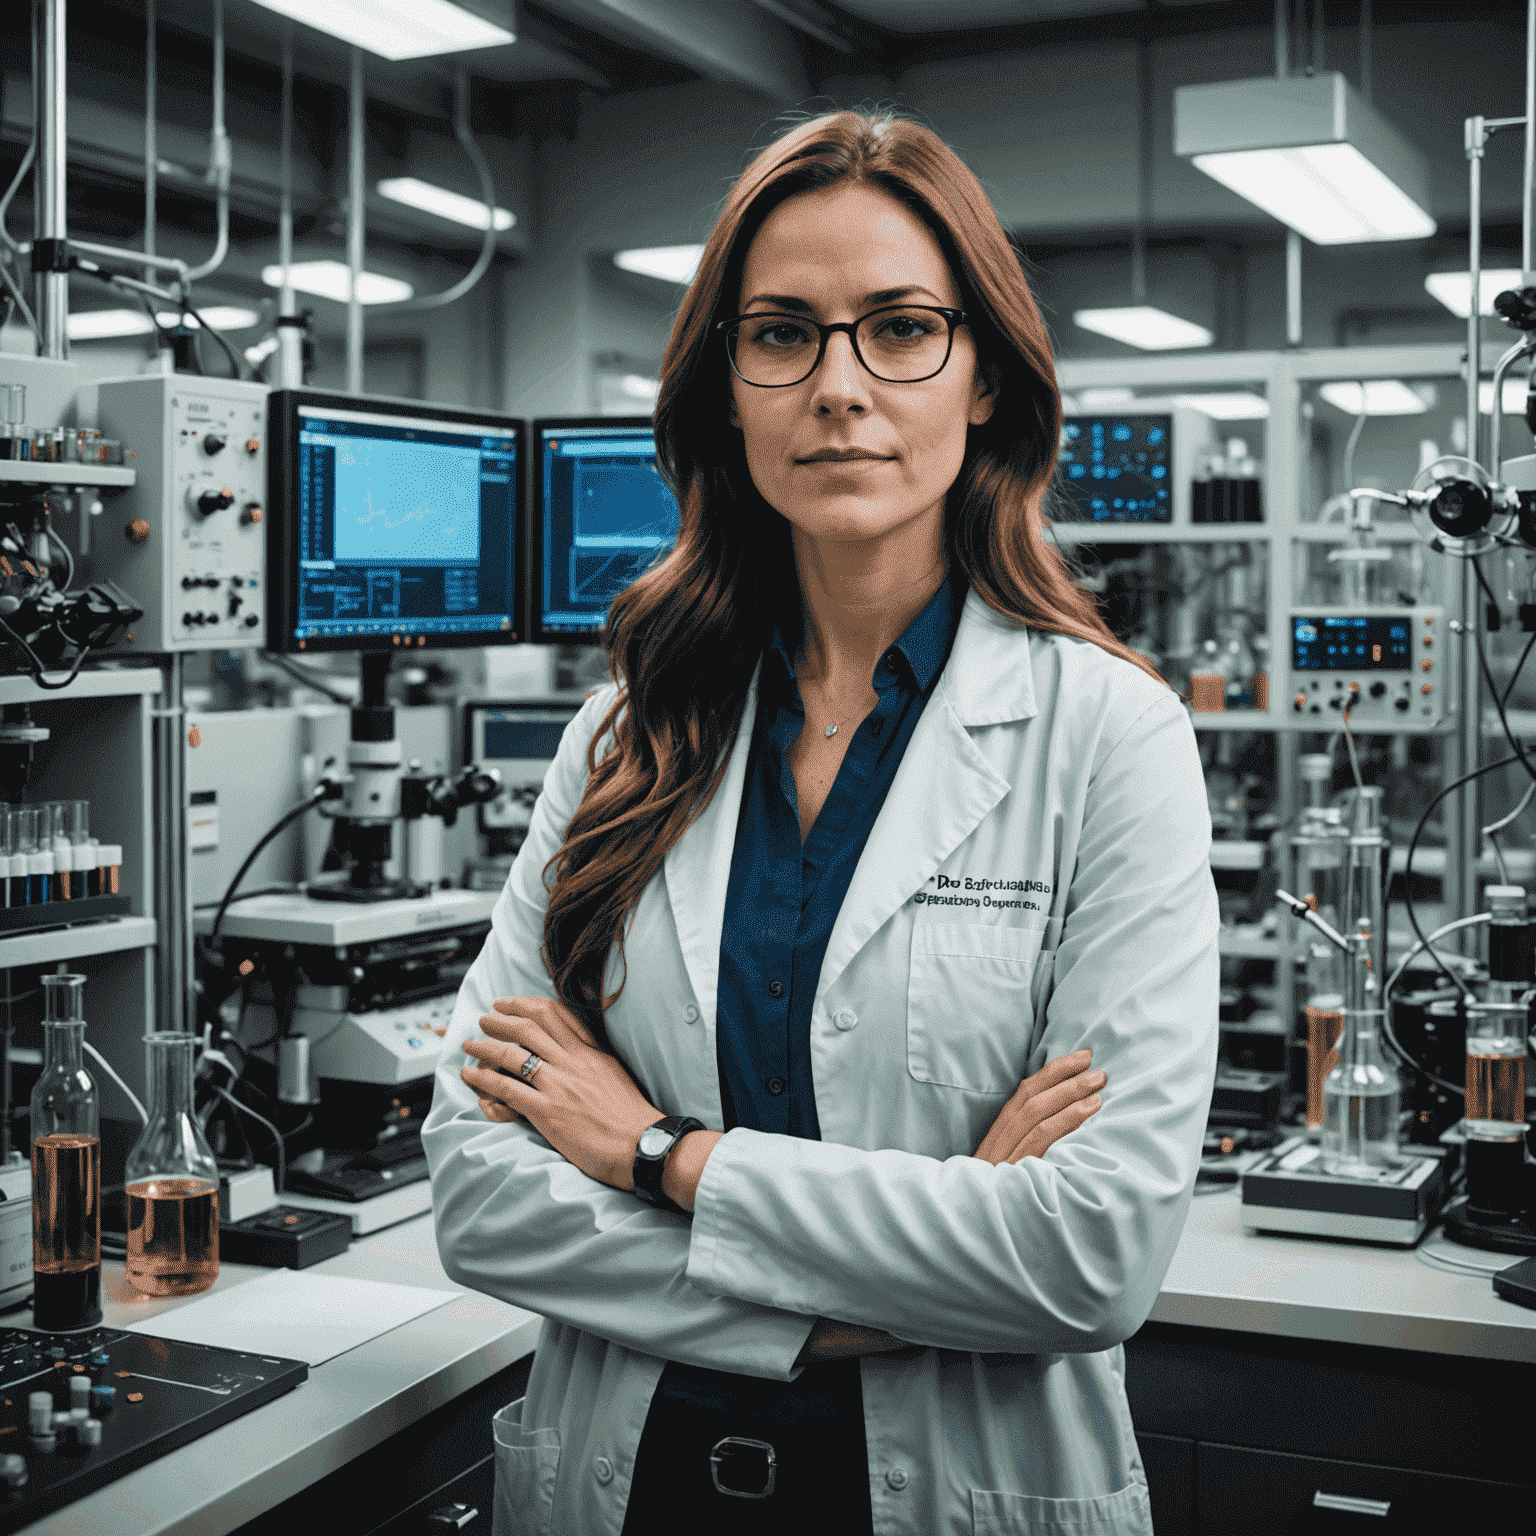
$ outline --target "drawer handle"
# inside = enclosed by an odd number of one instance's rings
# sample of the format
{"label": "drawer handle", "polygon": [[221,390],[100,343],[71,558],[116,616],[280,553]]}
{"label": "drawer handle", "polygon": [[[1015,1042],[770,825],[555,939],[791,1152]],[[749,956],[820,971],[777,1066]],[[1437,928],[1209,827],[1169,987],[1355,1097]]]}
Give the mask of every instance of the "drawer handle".
{"label": "drawer handle", "polygon": [[1390,1501],[1383,1501],[1326,1493],[1318,1489],[1314,1495],[1314,1507],[1339,1511],[1387,1517],[1390,1509]]}

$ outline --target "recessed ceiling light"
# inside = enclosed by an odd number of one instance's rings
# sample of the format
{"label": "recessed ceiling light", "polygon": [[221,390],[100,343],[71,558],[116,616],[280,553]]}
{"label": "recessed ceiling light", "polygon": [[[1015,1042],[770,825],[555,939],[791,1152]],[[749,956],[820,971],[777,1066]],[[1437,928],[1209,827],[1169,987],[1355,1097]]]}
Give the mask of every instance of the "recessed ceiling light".
{"label": "recessed ceiling light", "polygon": [[1128,388],[1118,387],[1083,388],[1078,394],[1077,399],[1083,410],[1110,409],[1132,403],[1135,398],[1134,392]]}
{"label": "recessed ceiling light", "polygon": [[[484,202],[412,177],[403,177],[379,181],[376,189],[384,197],[451,221],[484,231],[487,224],[487,210]],[[495,210],[495,228],[498,232],[510,229],[515,223],[515,214],[498,206]]]}
{"label": "recessed ceiling light", "polygon": [[617,252],[613,259],[616,265],[624,270],[680,284],[686,284],[692,281],[704,248],[701,244],[634,249]]}
{"label": "recessed ceiling light", "polygon": [[[199,308],[199,313],[206,321],[208,325],[219,331],[231,331],[251,328],[259,322],[260,314],[246,308],[234,306],[209,306]],[[172,311],[157,312],[157,319],[160,325],[167,328],[175,328],[182,316]],[[184,316],[189,329],[199,329],[199,318],[189,313]]]}
{"label": "recessed ceiling light", "polygon": [[1144,350],[1166,350],[1211,346],[1213,334],[1203,327],[1151,306],[1141,305],[1076,311],[1073,318],[1077,326]]}
{"label": "recessed ceiling light", "polygon": [[[350,269],[347,264],[334,260],[318,260],[295,263],[289,268],[291,285],[296,290],[341,302],[348,302],[350,290]],[[358,298],[363,305],[397,302],[412,297],[414,290],[411,284],[385,275],[364,271],[359,275]],[[263,268],[262,279],[268,287],[281,288],[283,280],[283,267],[275,264]]]}
{"label": "recessed ceiling light", "polygon": [[[1469,271],[1431,273],[1425,277],[1425,290],[1461,319],[1469,318],[1471,280]],[[1501,292],[1520,287],[1521,269],[1484,269],[1479,273],[1480,315],[1493,315],[1493,299]]]}
{"label": "recessed ceiling light", "polygon": [[655,403],[659,392],[659,380],[637,375],[630,374],[622,376],[619,382],[620,391],[630,397]]}
{"label": "recessed ceiling light", "polygon": [[1356,416],[1363,414],[1373,416],[1421,414],[1430,409],[1430,402],[1420,393],[1402,381],[1389,379],[1366,381],[1363,386],[1356,382],[1335,382],[1323,384],[1319,390],[1320,397],[1341,411]]}
{"label": "recessed ceiling light", "polygon": [[111,309],[71,313],[67,320],[67,335],[72,342],[115,338],[146,334],[154,328],[145,311],[134,309]]}
{"label": "recessed ceiling light", "polygon": [[444,0],[305,0],[255,0],[261,6],[391,60],[426,57],[513,43],[516,34]]}
{"label": "recessed ceiling light", "polygon": [[1234,391],[1175,395],[1176,404],[1194,409],[1216,420],[1250,420],[1265,419],[1270,415],[1269,403],[1264,397],[1250,391]]}
{"label": "recessed ceiling light", "polygon": [[1429,183],[1426,159],[1361,97],[1336,70],[1313,75],[1233,81],[1182,87],[1175,91],[1175,147],[1177,155],[1318,245],[1424,238],[1435,233],[1437,225],[1427,211]]}

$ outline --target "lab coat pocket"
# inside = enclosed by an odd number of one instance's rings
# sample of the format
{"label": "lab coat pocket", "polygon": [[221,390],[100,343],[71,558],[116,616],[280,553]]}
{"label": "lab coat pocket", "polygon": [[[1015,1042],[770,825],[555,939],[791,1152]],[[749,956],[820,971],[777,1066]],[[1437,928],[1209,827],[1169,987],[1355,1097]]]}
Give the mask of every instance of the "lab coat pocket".
{"label": "lab coat pocket", "polygon": [[984,1093],[1012,1094],[1024,1077],[1033,1025],[1032,974],[1045,929],[955,923],[919,922],[914,925],[911,951],[907,1023],[909,1074],[917,1081]]}
{"label": "lab coat pocket", "polygon": [[526,1430],[521,1426],[526,1397],[520,1398],[493,1416],[492,1426],[495,1449],[495,1495],[491,1536],[548,1536],[551,1527],[556,1476],[560,1455],[560,1433],[554,1428]]}
{"label": "lab coat pocket", "polygon": [[1154,1536],[1146,1484],[1134,1482],[1114,1493],[1082,1498],[1050,1498],[979,1489],[971,1489],[973,1536]]}

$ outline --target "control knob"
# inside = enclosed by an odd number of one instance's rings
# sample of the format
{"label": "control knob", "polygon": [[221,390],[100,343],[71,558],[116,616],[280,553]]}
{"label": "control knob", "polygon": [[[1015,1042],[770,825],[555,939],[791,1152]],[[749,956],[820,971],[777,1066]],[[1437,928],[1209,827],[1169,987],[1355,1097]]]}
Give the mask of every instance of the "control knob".
{"label": "control knob", "polygon": [[235,498],[232,490],[226,488],[216,491],[211,489],[203,492],[198,496],[195,504],[198,514],[205,517],[230,506]]}
{"label": "control knob", "polygon": [[209,433],[204,436],[202,443],[204,452],[209,456],[214,456],[223,450],[227,445],[227,439],[223,436],[216,433]]}

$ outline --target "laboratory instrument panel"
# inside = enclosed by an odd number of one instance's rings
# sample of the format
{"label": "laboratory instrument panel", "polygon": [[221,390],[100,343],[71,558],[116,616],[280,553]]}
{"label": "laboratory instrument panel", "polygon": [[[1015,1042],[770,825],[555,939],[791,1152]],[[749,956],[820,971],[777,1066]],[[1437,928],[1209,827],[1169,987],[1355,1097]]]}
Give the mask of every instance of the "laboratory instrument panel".
{"label": "laboratory instrument panel", "polygon": [[60,1334],[0,1327],[0,1536],[14,1531],[293,1389],[308,1377],[306,1364],[106,1328]]}
{"label": "laboratory instrument panel", "polygon": [[1436,726],[1445,718],[1448,668],[1444,660],[1445,614],[1441,607],[1359,607],[1348,610],[1292,609],[1290,616],[1291,715],[1339,718],[1348,708],[1351,727],[1369,725],[1419,731]]}
{"label": "laboratory instrument panel", "polygon": [[[1165,397],[1136,400],[1115,412],[1072,415],[1063,417],[1054,500],[1056,521],[1071,523],[1145,523],[1182,525],[1215,520],[1244,520],[1229,513],[1224,481],[1219,517],[1214,492],[1218,485],[1207,476],[1221,453],[1216,424],[1210,416]],[[1257,509],[1257,493],[1236,498],[1242,506]]]}
{"label": "laboratory instrument panel", "polygon": [[473,702],[465,705],[465,760],[500,771],[501,793],[480,809],[480,826],[488,832],[528,826],[531,810],[565,729],[581,706],[567,701]]}
{"label": "laboratory instrument panel", "polygon": [[98,386],[97,413],[101,431],[135,445],[136,485],[113,497],[111,520],[97,518],[90,549],[78,550],[83,576],[116,581],[145,612],[122,645],[129,650],[152,654],[266,646],[266,529],[262,526],[267,502],[266,386],[231,380],[159,374],[104,381]]}
{"label": "laboratory instrument panel", "polygon": [[310,1068],[319,1077],[388,1085],[404,1083],[435,1071],[442,1039],[451,1020],[456,996],[452,992],[374,1011],[352,1011],[349,987],[302,985],[297,990],[293,1029],[314,1041],[310,1053]]}
{"label": "laboratory instrument panel", "polygon": [[270,394],[268,417],[271,448],[268,495],[282,514],[268,521],[270,647],[283,652],[486,646],[521,639],[523,422],[504,416],[397,400],[281,389]]}
{"label": "laboratory instrument panel", "polygon": [[679,516],[676,500],[658,471],[651,417],[571,418],[535,420],[531,430],[533,501],[530,528],[532,588],[529,639],[554,643],[601,634],[612,599],[675,544]]}

